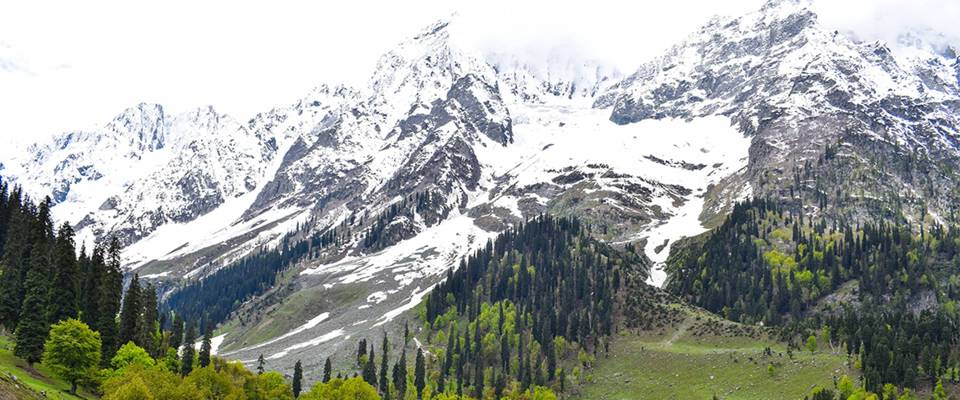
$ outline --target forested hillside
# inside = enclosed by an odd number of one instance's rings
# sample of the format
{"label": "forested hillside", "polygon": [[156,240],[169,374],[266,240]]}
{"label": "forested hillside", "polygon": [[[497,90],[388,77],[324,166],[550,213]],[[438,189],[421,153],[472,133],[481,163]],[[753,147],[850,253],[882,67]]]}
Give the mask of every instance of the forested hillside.
{"label": "forested hillside", "polygon": [[[382,398],[487,399],[550,399],[565,391],[569,376],[580,376],[582,363],[591,364],[599,352],[609,351],[610,337],[623,322],[627,287],[643,281],[647,275],[641,259],[635,252],[616,250],[592,238],[589,228],[574,218],[557,218],[543,215],[507,231],[448,271],[446,279],[432,291],[418,308],[418,320],[423,326],[412,333],[407,327],[397,350],[392,350],[385,335],[375,347],[376,338],[362,339],[359,343],[355,368],[368,383],[376,387]],[[411,339],[415,339],[417,355],[413,359],[413,377],[406,377],[407,352]],[[329,359],[323,381],[331,378]]]}
{"label": "forested hillside", "polygon": [[828,329],[851,356],[858,358],[868,388],[878,392],[885,383],[914,388],[923,381],[933,386],[942,378],[956,382],[960,364],[960,319],[957,308],[960,285],[960,237],[956,229],[942,226],[909,226],[883,221],[855,224],[811,218],[786,212],[775,202],[759,199],[737,204],[721,226],[680,246],[668,263],[672,274],[667,289],[696,305],[737,321],[782,326],[790,337],[802,340],[811,332]]}

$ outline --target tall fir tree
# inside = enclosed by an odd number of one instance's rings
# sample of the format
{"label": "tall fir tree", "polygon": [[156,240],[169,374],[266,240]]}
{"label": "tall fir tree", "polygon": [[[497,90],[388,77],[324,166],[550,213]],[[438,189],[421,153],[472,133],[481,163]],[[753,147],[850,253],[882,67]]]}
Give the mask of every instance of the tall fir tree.
{"label": "tall fir tree", "polygon": [[426,386],[425,375],[425,361],[423,353],[422,348],[418,348],[416,359],[415,367],[414,384],[417,391],[418,399],[422,400],[425,386]]}
{"label": "tall fir tree", "polygon": [[53,252],[53,268],[52,275],[53,281],[49,293],[48,324],[53,324],[62,320],[76,317],[78,312],[79,288],[79,272],[77,263],[73,229],[68,223],[64,223],[58,231]]}
{"label": "tall fir tree", "polygon": [[160,332],[159,313],[158,309],[156,288],[151,282],[142,287],[140,304],[142,308],[141,317],[139,323],[140,329],[138,330],[139,336],[138,343],[154,357],[160,356],[160,345],[159,340]]}
{"label": "tall fir tree", "polygon": [[120,314],[120,319],[118,335],[120,345],[125,344],[131,341],[144,348],[144,344],[139,342],[140,336],[138,331],[138,327],[141,317],[142,308],[140,303],[141,299],[141,293],[139,281],[139,276],[135,274],[130,281],[126,292],[123,298]]}
{"label": "tall fir tree", "polygon": [[332,366],[331,361],[329,357],[327,357],[324,364],[322,382],[325,383],[329,382],[331,379],[332,370]]}
{"label": "tall fir tree", "polygon": [[294,367],[294,372],[292,380],[292,390],[295,398],[299,397],[302,390],[302,383],[303,373],[301,361],[297,360]]}
{"label": "tall fir tree", "polygon": [[[47,276],[44,268],[40,265],[45,257],[35,256],[33,265],[28,273],[26,281],[26,294],[21,308],[22,313],[16,328],[15,335],[16,340],[14,350],[15,355],[27,361],[31,365],[41,359],[45,340],[49,329],[49,325],[46,320]],[[45,251],[45,247],[41,247],[40,251]]]}
{"label": "tall fir tree", "polygon": [[51,202],[48,196],[38,207],[37,218],[32,225],[30,240],[32,244],[30,251],[27,275],[23,285],[24,291],[23,303],[20,309],[20,316],[15,333],[16,339],[14,351],[16,355],[24,359],[30,364],[40,360],[49,328],[47,320],[47,307],[51,258],[50,248],[53,237],[53,227],[50,215],[50,206]]}
{"label": "tall fir tree", "polygon": [[261,353],[258,358],[257,363],[257,371],[258,375],[262,375],[265,371],[265,360],[262,353]]}
{"label": "tall fir tree", "polygon": [[97,244],[92,251],[89,262],[83,276],[82,287],[82,291],[86,296],[81,305],[82,309],[81,316],[81,320],[86,323],[95,331],[100,332],[100,305],[101,299],[99,295],[101,293],[103,282],[106,272],[106,268],[105,248],[101,245]]}
{"label": "tall fir tree", "polygon": [[[363,367],[363,378],[367,383],[376,388],[378,384],[376,373],[376,361],[375,352],[371,349],[369,353],[369,357]],[[373,346],[371,342],[371,347]]]}
{"label": "tall fir tree", "polygon": [[191,322],[186,329],[181,359],[181,375],[184,376],[189,375],[191,371],[192,373],[195,354],[194,342],[196,338],[196,329]]}
{"label": "tall fir tree", "polygon": [[389,345],[386,333],[384,331],[382,346],[381,363],[379,373],[379,390],[382,395],[389,398],[388,358],[389,350]]}
{"label": "tall fir tree", "polygon": [[7,202],[8,223],[3,255],[0,259],[0,324],[11,331],[16,328],[24,298],[24,286],[30,254],[30,216],[25,212],[19,193],[16,189]]}
{"label": "tall fir tree", "polygon": [[407,384],[407,379],[406,350],[405,346],[401,346],[401,356],[397,363],[394,365],[392,375],[394,386],[397,391],[399,398],[404,398],[404,393],[406,392]]}
{"label": "tall fir tree", "polygon": [[201,368],[208,366],[210,364],[210,360],[212,347],[212,328],[208,326],[204,328],[204,333],[199,355],[199,364]]}
{"label": "tall fir tree", "polygon": [[172,329],[170,337],[170,347],[178,351],[182,345],[183,341],[184,329],[185,322],[179,315],[175,315],[172,324]]}
{"label": "tall fir tree", "polygon": [[109,366],[110,361],[116,353],[120,345],[118,327],[116,316],[120,310],[120,300],[123,288],[122,275],[120,267],[120,248],[119,241],[113,237],[107,250],[106,267],[103,274],[100,287],[98,313],[99,320],[97,326],[101,335],[102,345],[102,366]]}

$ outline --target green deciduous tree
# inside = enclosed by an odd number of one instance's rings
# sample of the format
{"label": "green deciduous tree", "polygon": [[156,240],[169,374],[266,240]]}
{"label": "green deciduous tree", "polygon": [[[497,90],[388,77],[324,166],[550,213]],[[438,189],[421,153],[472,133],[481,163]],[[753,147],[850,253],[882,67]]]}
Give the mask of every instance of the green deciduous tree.
{"label": "green deciduous tree", "polygon": [[101,343],[99,333],[93,331],[84,323],[75,319],[67,319],[51,326],[49,337],[44,345],[43,362],[51,368],[55,373],[71,383],[71,393],[75,394],[78,383],[95,375],[97,366],[101,359]]}
{"label": "green deciduous tree", "polygon": [[318,383],[307,393],[299,398],[303,400],[381,400],[375,388],[359,377],[348,379],[343,379],[335,378],[326,383]]}
{"label": "green deciduous tree", "polygon": [[117,370],[121,370],[131,365],[138,365],[144,367],[151,367],[155,365],[155,361],[146,350],[136,345],[134,342],[130,341],[120,347],[114,356],[111,360],[111,367]]}
{"label": "green deciduous tree", "polygon": [[812,353],[816,351],[817,349],[817,340],[815,335],[811,335],[807,338],[806,345],[806,349]]}

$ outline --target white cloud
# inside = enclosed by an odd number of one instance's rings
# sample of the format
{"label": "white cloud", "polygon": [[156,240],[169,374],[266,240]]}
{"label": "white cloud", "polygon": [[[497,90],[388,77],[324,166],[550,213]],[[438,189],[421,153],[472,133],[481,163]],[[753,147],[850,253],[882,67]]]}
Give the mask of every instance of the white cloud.
{"label": "white cloud", "polygon": [[931,46],[960,45],[960,1],[954,0],[845,0],[841,1],[819,0],[812,7],[822,23],[835,29],[853,34],[860,39],[865,41],[882,40],[894,47],[900,46],[903,33],[911,33],[922,38]]}

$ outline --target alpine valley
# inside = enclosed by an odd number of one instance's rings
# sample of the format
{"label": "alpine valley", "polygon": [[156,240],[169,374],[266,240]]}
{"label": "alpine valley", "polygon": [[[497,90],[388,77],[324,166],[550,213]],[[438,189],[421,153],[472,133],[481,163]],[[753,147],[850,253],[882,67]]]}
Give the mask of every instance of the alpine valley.
{"label": "alpine valley", "polygon": [[[870,42],[826,28],[802,0],[771,0],[760,9],[738,17],[716,17],[662,55],[630,71],[556,54],[536,63],[513,54],[475,50],[462,38],[456,17],[430,25],[381,56],[365,87],[320,85],[290,103],[244,118],[220,113],[212,106],[175,114],[158,104],[134,104],[97,129],[67,132],[32,145],[0,163],[6,215],[13,191],[38,203],[48,195],[51,219],[72,226],[80,246],[117,239],[126,285],[135,278],[157,288],[161,331],[185,321],[209,326],[211,354],[294,376],[296,363],[306,383],[325,382],[325,363],[348,376],[360,373],[386,399],[429,388],[433,398],[548,398],[507,396],[534,387],[576,399],[699,398],[761,399],[782,398],[940,398],[960,395],[960,174],[960,55],[956,48],[907,31],[898,43]],[[387,365],[411,366],[418,350],[427,367],[422,387],[410,388]]]}

